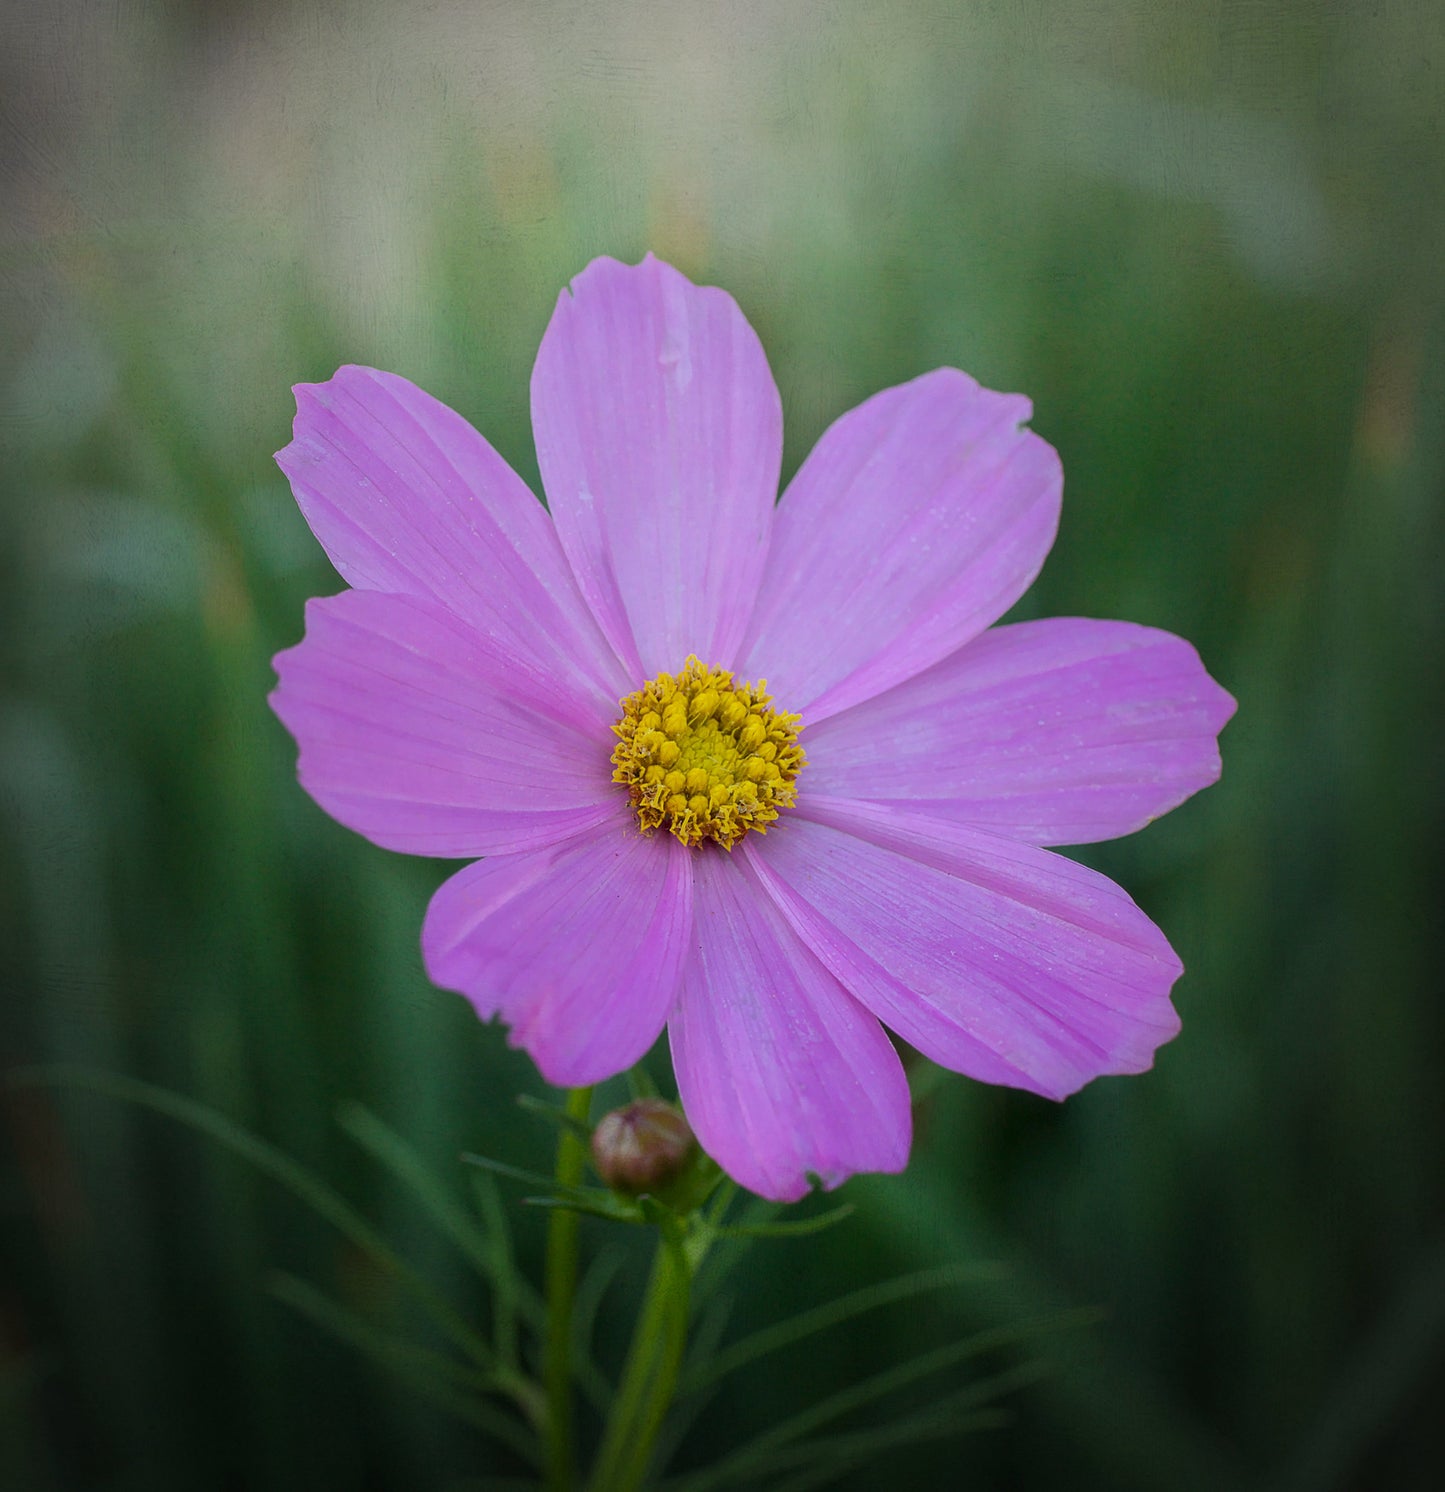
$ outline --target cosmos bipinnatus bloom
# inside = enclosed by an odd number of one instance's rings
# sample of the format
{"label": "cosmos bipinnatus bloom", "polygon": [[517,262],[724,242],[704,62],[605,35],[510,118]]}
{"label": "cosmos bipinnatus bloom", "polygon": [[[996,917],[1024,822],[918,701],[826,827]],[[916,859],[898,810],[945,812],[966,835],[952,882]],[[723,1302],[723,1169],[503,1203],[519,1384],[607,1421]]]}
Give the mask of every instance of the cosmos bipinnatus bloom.
{"label": "cosmos bipinnatus bloom", "polygon": [[731,298],[650,257],[637,267],[597,259],[560,295],[531,377],[533,426],[547,509],[466,421],[401,377],[355,366],[298,390],[294,440],[277,457],[312,529],[350,589],[307,605],[305,640],[279,655],[274,708],[300,744],[300,782],[337,819],[391,850],[475,860],[439,888],[421,930],[429,975],[505,1024],[552,1084],[587,1085],[629,1068],[667,1031],[684,1112],[704,1149],[741,1184],[777,1200],[906,1163],[911,1135],[908,1084],[885,1025],[943,1067],[1059,1099],[1101,1074],[1139,1073],[1179,1028],[1169,993],[1182,968],[1162,933],[1115,883],[1050,850],[1136,831],[1219,776],[1216,736],[1235,708],[1184,640],[1141,625],[1072,618],[993,626],[1035,578],[1056,534],[1063,477],[1055,450],[1025,427],[1032,406],[945,367],[875,395],[829,427],[779,500],[781,403],[759,340]]}

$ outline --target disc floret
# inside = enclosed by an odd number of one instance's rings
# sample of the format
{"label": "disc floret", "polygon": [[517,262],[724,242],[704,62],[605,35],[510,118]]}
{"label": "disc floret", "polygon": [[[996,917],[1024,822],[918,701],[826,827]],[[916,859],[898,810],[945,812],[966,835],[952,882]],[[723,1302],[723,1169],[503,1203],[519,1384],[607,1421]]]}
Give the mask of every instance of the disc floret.
{"label": "disc floret", "polygon": [[796,801],[795,779],[806,760],[796,738],[802,726],[798,716],[773,710],[765,682],[736,684],[730,671],[707,666],[691,655],[678,675],[662,673],[622,701],[622,716],[613,729],[619,740],[612,754],[613,780],[626,786],[644,832],[664,827],[689,848],[709,839],[729,850],[750,830],[762,831]]}

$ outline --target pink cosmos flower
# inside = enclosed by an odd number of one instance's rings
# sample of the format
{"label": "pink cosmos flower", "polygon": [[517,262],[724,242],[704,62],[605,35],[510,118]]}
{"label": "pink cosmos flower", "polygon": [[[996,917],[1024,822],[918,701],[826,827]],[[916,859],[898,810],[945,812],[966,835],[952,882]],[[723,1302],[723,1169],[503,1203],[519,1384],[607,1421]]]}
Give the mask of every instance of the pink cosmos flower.
{"label": "pink cosmos flower", "polygon": [[1024,426],[1032,406],[944,368],[875,395],[829,428],[778,502],[781,404],[759,340],[732,299],[649,257],[638,267],[597,259],[560,296],[532,373],[531,413],[548,511],[469,423],[400,377],[354,366],[298,390],[294,439],[277,457],[314,532],[351,590],[307,603],[305,640],[278,656],[274,708],[300,744],[300,781],[326,811],[384,848],[476,860],[439,888],[421,934],[429,975],[506,1023],[552,1084],[585,1085],[627,1069],[667,1030],[682,1102],[702,1145],[740,1184],[775,1200],[906,1163],[912,1129],[905,1073],[884,1024],[945,1068],[1060,1099],[1100,1074],[1142,1072],[1179,1025],[1168,994],[1182,967],[1161,932],[1112,881],[1046,849],[1134,832],[1219,776],[1216,736],[1235,708],[1184,640],[1140,625],[1068,618],[992,627],[1035,578],[1057,532],[1062,478],[1056,452]]}

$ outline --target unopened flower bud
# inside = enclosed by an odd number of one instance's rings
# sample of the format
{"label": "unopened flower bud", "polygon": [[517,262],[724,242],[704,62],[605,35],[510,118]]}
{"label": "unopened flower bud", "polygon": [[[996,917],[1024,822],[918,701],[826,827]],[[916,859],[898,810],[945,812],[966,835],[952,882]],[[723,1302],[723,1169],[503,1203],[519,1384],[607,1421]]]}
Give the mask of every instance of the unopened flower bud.
{"label": "unopened flower bud", "polygon": [[593,1163],[603,1182],[614,1190],[631,1195],[661,1192],[689,1166],[697,1144],[682,1112],[673,1105],[657,1098],[642,1098],[606,1114],[595,1127],[591,1143]]}

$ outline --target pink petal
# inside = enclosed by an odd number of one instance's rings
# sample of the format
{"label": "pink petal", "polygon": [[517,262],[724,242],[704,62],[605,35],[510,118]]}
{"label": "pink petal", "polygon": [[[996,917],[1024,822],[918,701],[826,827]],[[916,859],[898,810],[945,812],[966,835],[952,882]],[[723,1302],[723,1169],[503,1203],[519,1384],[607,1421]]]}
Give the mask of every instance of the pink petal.
{"label": "pink petal", "polygon": [[681,997],[668,1029],[683,1108],[704,1149],[739,1183],[764,1197],[793,1201],[808,1191],[810,1172],[831,1188],[858,1171],[900,1171],[906,1164],[912,1131],[908,1089],[900,1060],[878,1022],[857,1004],[799,941],[741,857],[701,851],[693,857],[696,888],[695,949],[684,970]]}
{"label": "pink petal", "polygon": [[695,287],[673,268],[649,256],[636,268],[598,258],[562,294],[539,350],[532,381],[533,424],[543,481],[557,529],[583,592],[618,654],[643,677],[680,668],[690,652],[722,668],[732,661],[754,602],[766,554],[781,458],[781,405],[761,345],[732,298],[718,289]]}
{"label": "pink petal", "polygon": [[437,602],[359,590],[307,603],[306,639],[274,660],[281,681],[270,702],[301,747],[299,780],[329,814],[386,848],[412,853],[460,857],[527,849],[558,841],[600,822],[624,823],[629,815],[624,794],[610,779],[610,732],[588,700],[554,681],[536,666],[508,658]]}
{"label": "pink petal", "polygon": [[634,830],[608,826],[551,849],[482,860],[445,881],[430,904],[422,932],[423,957],[433,982],[466,995],[484,1020],[499,1015],[512,1029],[508,1040],[531,1055],[548,1083],[573,1087],[607,1079],[637,1062],[657,1040],[673,1006],[689,938],[692,897],[689,852],[669,834],[642,837]]}
{"label": "pink petal", "polygon": [[945,657],[997,619],[1029,587],[1054,539],[1063,479],[1054,449],[1020,425],[1032,414],[1027,398],[990,392],[956,369],[941,369],[871,398],[830,426],[790,484],[780,504],[759,603],[742,649],[741,675],[766,678],[779,707],[801,713],[810,725],[910,678]]}
{"label": "pink petal", "polygon": [[328,383],[296,386],[297,410],[293,441],[277,455],[304,515],[342,577],[355,588],[435,599],[519,657],[531,658],[593,693],[610,708],[635,683],[605,642],[578,591],[547,513],[521,480],[466,420],[401,377],[362,367],[343,367]]}
{"label": "pink petal", "polygon": [[1236,708],[1233,699],[1208,677],[1192,645],[1168,633],[1123,622],[1052,619],[993,628],[915,678],[823,722],[806,733],[807,789],[828,796],[926,805],[929,812],[1038,844],[1076,844],[1112,838],[1135,831],[1219,778],[1220,762],[1216,737]]}
{"label": "pink petal", "polygon": [[848,989],[879,1018],[934,1061],[977,1078],[1061,1098],[1100,1074],[1140,1072],[1152,1065],[1152,1053],[1180,1028],[1168,994],[1182,968],[1163,936],[1119,887],[1100,875],[1047,851],[887,805],[856,804],[810,796],[794,816],[744,852],[804,940]]}

